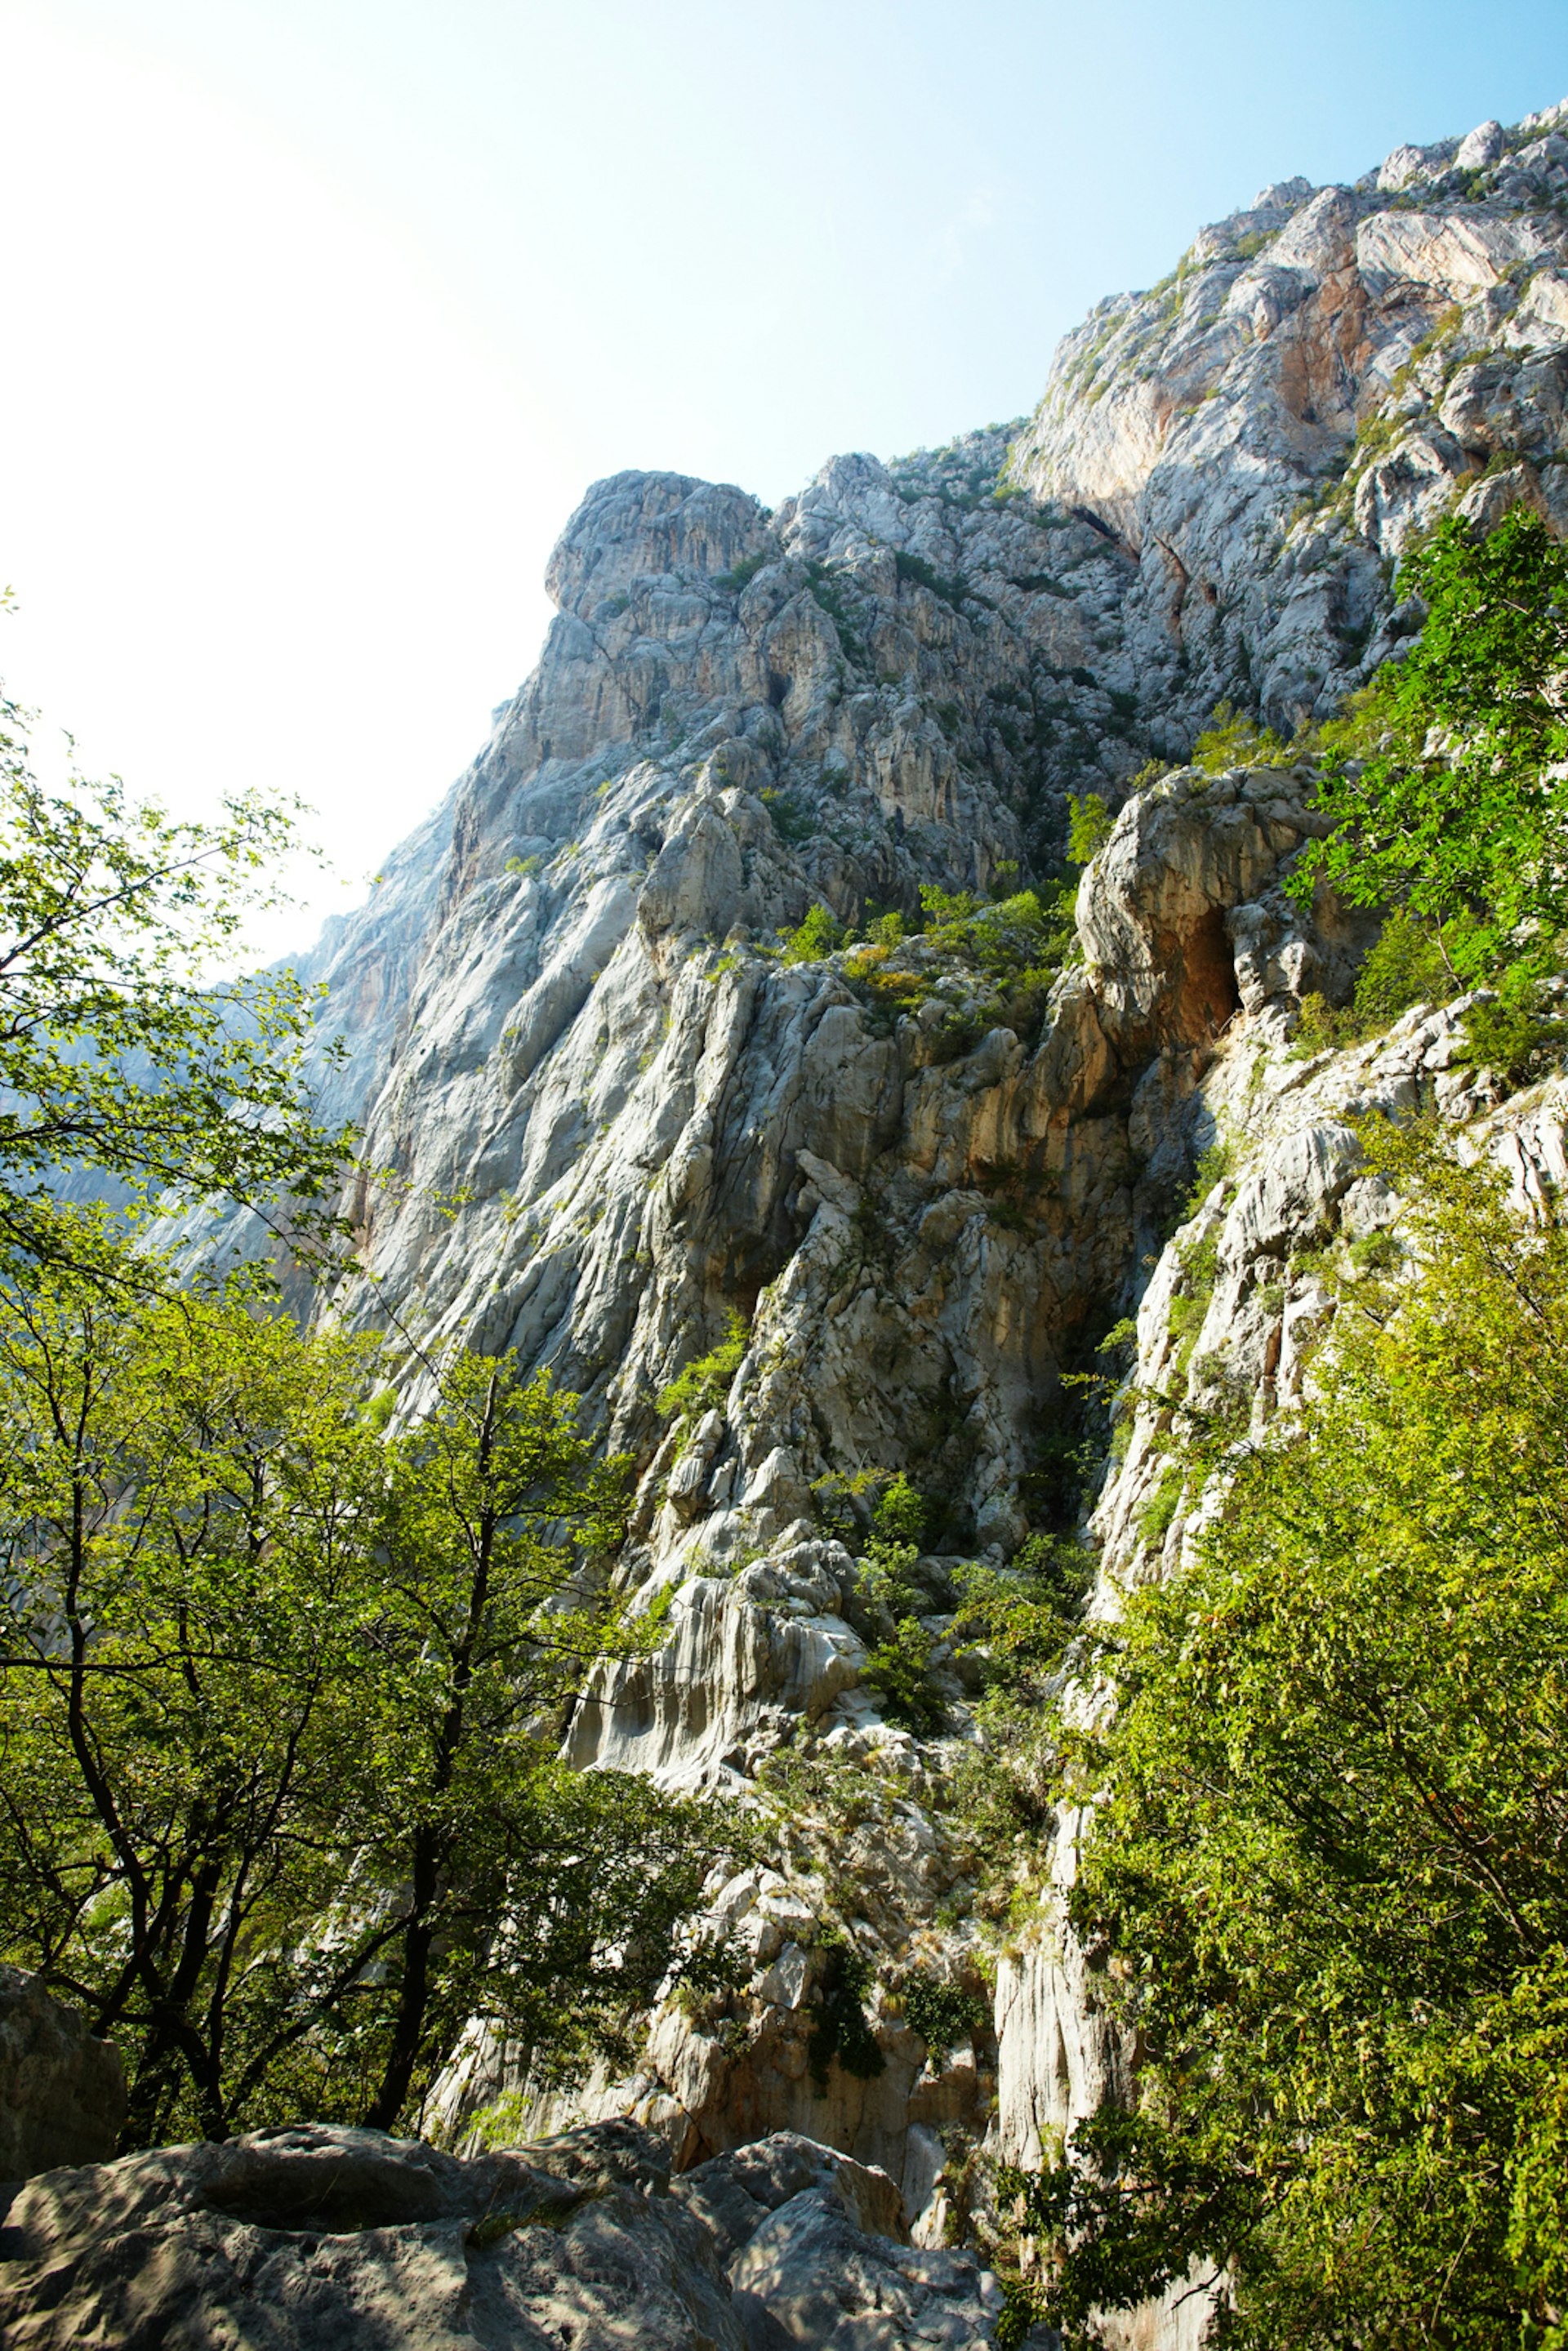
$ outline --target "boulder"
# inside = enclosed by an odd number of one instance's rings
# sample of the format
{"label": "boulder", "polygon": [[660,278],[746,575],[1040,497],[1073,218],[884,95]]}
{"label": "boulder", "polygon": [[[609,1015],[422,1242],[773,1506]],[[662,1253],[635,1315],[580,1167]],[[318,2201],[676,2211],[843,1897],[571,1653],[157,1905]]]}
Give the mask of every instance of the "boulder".
{"label": "boulder", "polygon": [[736,2309],[745,2326],[748,2351],[895,2351],[915,2346],[950,2346],[950,2351],[970,2351],[993,2342],[1004,2299],[996,2280],[968,2254],[901,2245],[885,2237],[872,2236],[854,2224],[837,2189],[815,2188],[796,2194],[768,2217],[729,2266]]}
{"label": "boulder", "polygon": [[708,2162],[671,2186],[664,2145],[653,2132],[620,2118],[471,2159],[369,2130],[329,2126],[285,2127],[54,2172],[22,2188],[0,2239],[0,2312],[7,2351],[61,2351],[83,2342],[127,2351],[775,2351],[789,2344],[890,2351],[907,2344],[977,2346],[993,2343],[1000,2291],[968,2256],[909,2248],[900,2192],[885,2174],[789,2132]]}
{"label": "boulder", "polygon": [[7,2351],[58,2351],[85,2341],[125,2351],[742,2351],[745,2339],[707,2232],[668,2195],[665,2157],[653,2135],[617,2122],[528,2148],[463,2161],[426,2146],[365,2130],[319,2125],[257,2132],[224,2144],[174,2147],[47,2176],[20,2191],[0,2249],[0,2306]]}
{"label": "boulder", "polygon": [[808,2190],[833,2194],[858,2230],[907,2242],[908,2235],[902,2194],[887,2174],[794,2132],[782,2131],[699,2165],[674,2183],[674,2194],[707,2229],[724,2261],[732,2261],[775,2210]]}
{"label": "boulder", "polygon": [[126,2088],[120,2058],[111,2044],[94,2036],[76,2013],[55,2000],[38,1977],[11,1967],[0,1967],[0,2180],[20,2180],[58,2166],[99,2163],[112,2155],[126,2115]]}
{"label": "boulder", "polygon": [[793,2132],[780,2132],[698,2166],[674,2184],[673,2194],[706,2229],[727,2267],[749,2351],[904,2351],[904,2346],[949,2346],[967,2351],[993,2343],[1004,2300],[996,2281],[967,2254],[910,2246],[900,2189],[885,2173]]}

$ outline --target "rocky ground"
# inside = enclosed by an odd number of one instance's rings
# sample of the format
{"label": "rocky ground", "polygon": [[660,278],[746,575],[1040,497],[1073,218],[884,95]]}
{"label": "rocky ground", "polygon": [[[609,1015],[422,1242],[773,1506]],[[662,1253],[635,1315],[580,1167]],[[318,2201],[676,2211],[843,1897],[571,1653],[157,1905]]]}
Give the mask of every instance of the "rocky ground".
{"label": "rocky ground", "polygon": [[[591,491],[551,560],[557,614],[541,662],[442,811],[393,861],[371,906],[333,927],[311,963],[352,1054],[329,1088],[368,1123],[354,1262],[322,1310],[390,1331],[405,1413],[422,1402],[420,1356],[459,1343],[549,1365],[640,1473],[622,1585],[673,1595],[669,1642],[653,1657],[604,1670],[571,1723],[570,1756],[727,1788],[769,1824],[771,1860],[708,1890],[750,1973],[735,1994],[651,2015],[632,2076],[536,2094],[527,2053],[471,2032],[423,2122],[454,2152],[339,2153],[430,2180],[431,2211],[290,2235],[225,2198],[223,2165],[325,2162],[320,2133],[48,2176],[15,2207],[18,2344],[55,2343],[194,2258],[295,2323],[189,2339],[305,2345],[352,2307],[369,2342],[879,2344],[989,2340],[991,2291],[962,2245],[996,2241],[995,2162],[1038,2164],[1128,2071],[1088,1963],[1061,1923],[1073,1823],[1043,1826],[1024,1853],[979,1851],[960,1796],[974,1740],[972,1670],[939,1646],[945,1730],[917,1738],[868,1686],[860,1545],[874,1479],[903,1469],[941,1505],[921,1573],[942,1643],[959,1558],[1009,1559],[1031,1528],[1071,1520],[1051,1466],[1083,1432],[1072,1385],[1113,1323],[1136,1316],[1136,1384],[1241,1389],[1260,1420],[1290,1400],[1333,1306],[1323,1260],[1397,1219],[1397,1201],[1359,1171],[1353,1113],[1427,1106],[1505,1157],[1524,1194],[1564,1171],[1563,1087],[1515,1098],[1456,1059],[1461,1007],[1411,1015],[1375,1043],[1305,1059],[1291,1043],[1305,995],[1343,1002],[1371,930],[1327,900],[1306,916],[1279,887],[1316,820],[1310,766],[1170,772],[1223,697],[1284,730],[1331,710],[1420,625],[1393,583],[1400,549],[1450,507],[1486,519],[1521,501],[1568,524],[1568,109],[1395,156],[1350,189],[1285,183],[1200,235],[1163,286],[1103,304],[1063,345],[1035,416],[894,464],[842,456],[774,514],[736,487],[624,474]],[[921,885],[988,895],[1060,872],[1068,798],[1090,790],[1121,813],[1078,888],[1073,939],[1053,977],[876,951],[875,918],[918,914]],[[1131,1406],[1097,1476],[1095,1616],[1176,1561],[1194,1511],[1155,1405]],[[823,2001],[852,1958],[882,2070],[855,2072],[821,2048]],[[744,1341],[726,1393],[695,1421],[660,1415],[660,1388],[737,1328]],[[642,2170],[546,2222],[570,2149],[634,2147]],[[812,2165],[744,2235],[729,2217],[762,2148]],[[428,2335],[386,2333],[374,2296],[413,2262],[432,2283]],[[1201,2297],[1131,2317],[1126,2345],[1184,2351],[1203,2324]],[[861,941],[793,960],[783,942],[818,904]],[[1220,1136],[1229,1169],[1179,1225],[1198,1155]],[[191,1220],[192,1249],[244,1249],[255,1235]],[[821,2299],[823,2277],[855,2278],[850,2318]],[[535,2218],[485,2236],[496,2202]]]}
{"label": "rocky ground", "polygon": [[227,2142],[132,2156],[105,2166],[45,2173],[14,2197],[1,2239],[7,2345],[16,2351],[58,2351],[85,2341],[132,2351],[780,2351],[783,2346],[882,2351],[914,2343],[961,2351],[993,2341],[1003,2298],[996,2281],[967,2253],[911,2247],[897,2191],[885,2176],[804,2139],[780,2133],[671,2179],[668,2152],[656,2134],[617,2121],[470,2160],[373,2132],[319,2126],[258,2132]]}

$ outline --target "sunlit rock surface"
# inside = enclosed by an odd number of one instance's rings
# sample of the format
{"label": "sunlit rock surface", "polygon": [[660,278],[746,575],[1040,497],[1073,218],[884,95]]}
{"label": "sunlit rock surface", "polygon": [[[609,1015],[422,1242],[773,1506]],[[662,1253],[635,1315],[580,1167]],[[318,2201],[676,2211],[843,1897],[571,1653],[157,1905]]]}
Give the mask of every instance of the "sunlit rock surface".
{"label": "sunlit rock surface", "polygon": [[[561,2095],[476,2024],[438,2087],[427,2126],[474,2148],[497,2112],[536,2132],[630,2115],[686,2177],[783,2131],[881,2168],[902,2199],[914,2252],[864,2254],[893,2309],[938,2310],[967,2234],[999,2225],[986,2185],[997,2158],[1037,2166],[1103,2097],[1128,2094],[1130,2053],[1061,1914],[1076,1824],[1060,1822],[1021,1921],[985,1918],[941,1786],[974,1722],[961,1662],[939,1648],[950,1732],[917,1740],[869,1687],[853,1525],[830,1501],[862,1473],[901,1470],[946,1504],[940,1549],[920,1563],[938,1637],[961,1557],[1008,1558],[1039,1516],[1040,1465],[1106,1329],[1135,1315],[1139,1380],[1243,1385],[1259,1424],[1292,1402],[1332,1309],[1311,1251],[1397,1220],[1398,1202],[1360,1169],[1352,1118],[1374,1105],[1467,1123],[1528,1197],[1565,1178],[1563,1087],[1514,1102],[1455,1058],[1461,1007],[1410,1014],[1375,1044],[1301,1060],[1289,1040],[1303,997],[1343,1002],[1376,925],[1323,897],[1305,910],[1281,885],[1318,825],[1308,766],[1198,773],[1180,764],[1221,699],[1291,732],[1333,709],[1420,628],[1393,573],[1409,536],[1453,508],[1489,522],[1517,503],[1568,523],[1568,140],[1556,110],[1394,156],[1349,188],[1286,181],[1198,237],[1163,287],[1103,302],[1062,345],[1034,416],[894,464],[841,456],[773,514],[737,487],[633,473],[594,486],[551,559],[557,614],[540,663],[448,801],[309,964],[350,1047],[329,1099],[367,1118],[355,1263],[321,1308],[387,1334],[402,1412],[419,1409],[429,1359],[461,1344],[549,1365],[639,1479],[619,1581],[639,1606],[672,1594],[663,1646],[595,1676],[566,1731],[571,1759],[729,1791],[771,1823],[772,1861],[707,1890],[749,1973],[731,1999],[657,2011],[632,2073]],[[845,924],[918,908],[922,885],[990,895],[1059,869],[1068,797],[1092,790],[1121,814],[1077,892],[1077,954],[1041,1005],[946,973],[900,1010],[843,954],[785,962],[778,938],[821,902]],[[1159,1497],[1168,1468],[1148,1410],[1098,1483],[1093,1621],[1177,1561],[1201,1495]],[[790,2343],[839,2342],[814,2287],[779,2283],[865,2226],[817,2185],[784,2200],[738,2258]],[[880,2074],[811,2053],[832,1930],[864,1961]],[[728,1392],[691,1427],[666,1424],[657,1393],[736,1318],[746,1338]],[[898,1989],[912,1971],[987,1991],[990,2019],[936,2050],[908,2025]],[[767,1794],[768,1771],[805,1744],[846,1773],[847,1809]],[[1128,2351],[1189,2351],[1206,2302],[1178,2294],[1124,2322]],[[1195,1242],[1213,1238],[1215,1272],[1193,1344],[1169,1329]],[[1200,1151],[1223,1134],[1234,1174],[1168,1238]],[[1128,791],[1152,756],[1176,770]]]}

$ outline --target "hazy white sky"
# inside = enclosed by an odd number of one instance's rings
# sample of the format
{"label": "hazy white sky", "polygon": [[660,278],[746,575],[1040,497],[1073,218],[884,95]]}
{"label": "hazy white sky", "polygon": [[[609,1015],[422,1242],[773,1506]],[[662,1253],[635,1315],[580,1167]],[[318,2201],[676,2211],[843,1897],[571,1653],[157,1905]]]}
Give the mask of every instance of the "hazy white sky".
{"label": "hazy white sky", "polygon": [[774,501],[842,448],[898,452],[1032,406],[1057,337],[1100,295],[1161,276],[1197,230],[1274,179],[1353,177],[1396,144],[1518,115],[1568,93],[1568,5],[1549,0],[1327,0],[1290,11],[1258,1],[798,0],[792,7],[695,0],[0,0],[0,216],[5,227],[5,355],[0,369],[0,569],[21,609],[0,619],[0,676],[54,730],[73,729],[82,763],[194,811],[232,784],[298,791],[340,873],[269,944],[304,937],[435,800],[532,663],[549,611],[539,584],[550,544],[588,480],[628,465],[664,465],[742,483]]}

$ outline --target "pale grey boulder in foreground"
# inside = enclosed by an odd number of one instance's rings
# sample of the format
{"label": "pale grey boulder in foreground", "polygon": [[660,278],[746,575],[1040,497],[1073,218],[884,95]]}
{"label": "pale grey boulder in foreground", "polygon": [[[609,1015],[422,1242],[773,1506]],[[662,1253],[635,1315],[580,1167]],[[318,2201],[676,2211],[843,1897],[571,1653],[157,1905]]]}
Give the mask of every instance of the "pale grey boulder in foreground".
{"label": "pale grey boulder in foreground", "polygon": [[39,1978],[12,1967],[0,1967],[0,2180],[20,2180],[54,2167],[102,2162],[113,2154],[125,2116],[126,2089],[121,2062],[113,2046],[93,2035],[76,2013],[53,1999]]}
{"label": "pale grey boulder in foreground", "polygon": [[309,2126],[130,2157],[108,2167],[55,2173],[30,2184],[13,2203],[0,2275],[6,2351],[47,2351],[85,2341],[132,2351],[533,2351],[647,2346],[647,2351],[742,2351],[744,2338],[708,2237],[663,2190],[668,2183],[656,2141],[627,2125],[610,2125],[542,2148],[462,2161],[423,2145],[358,2129]]}
{"label": "pale grey boulder in foreground", "polygon": [[892,2351],[902,2345],[983,2346],[993,2342],[1000,2292],[968,2255],[918,2252],[864,2224],[903,2231],[903,2203],[887,2177],[787,2133],[704,2166],[671,2189],[664,2145],[653,2132],[615,2121],[468,2161],[371,2131],[318,2126],[260,2132],[227,2143],[162,2150],[40,2178],[19,2192],[0,2241],[0,2314],[6,2351],[60,2351],[80,2343],[137,2351],[777,2351],[777,2346],[831,2345],[838,2351]]}
{"label": "pale grey boulder in foreground", "polygon": [[991,2340],[1004,2304],[1000,2287],[967,2253],[897,2245],[888,2239],[869,2237],[854,2226],[834,2191],[813,2189],[791,2199],[767,2220],[730,2266],[737,2308],[746,2325],[749,2351],[904,2351],[904,2346],[929,2345],[956,2351]]}

